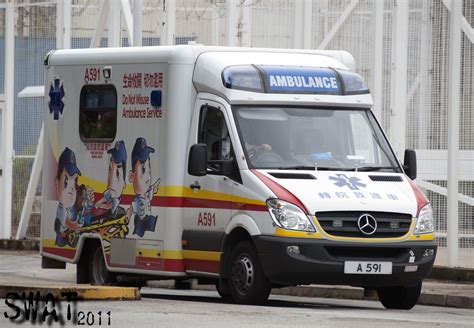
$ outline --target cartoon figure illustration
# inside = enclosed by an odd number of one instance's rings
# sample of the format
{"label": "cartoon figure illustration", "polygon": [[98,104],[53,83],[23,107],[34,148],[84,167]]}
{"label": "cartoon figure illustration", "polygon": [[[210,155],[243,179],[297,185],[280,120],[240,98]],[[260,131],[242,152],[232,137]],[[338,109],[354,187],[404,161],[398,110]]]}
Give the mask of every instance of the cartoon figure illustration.
{"label": "cartoon figure illustration", "polygon": [[59,158],[57,173],[55,180],[56,191],[59,202],[54,225],[54,229],[56,233],[56,245],[62,247],[70,243],[68,239],[71,231],[76,231],[80,228],[77,223],[77,211],[75,206],[77,194],[77,178],[81,173],[76,164],[76,158],[74,152],[70,149],[66,147],[61,154]]}
{"label": "cartoon figure illustration", "polygon": [[98,201],[95,205],[95,207],[110,210],[111,218],[119,217],[125,215],[125,210],[119,206],[122,193],[125,188],[126,184],[125,178],[126,174],[126,164],[127,156],[124,141],[120,140],[115,143],[115,146],[107,151],[111,155],[108,169],[107,188],[103,194],[103,198]]}
{"label": "cartoon figure illustration", "polygon": [[130,220],[134,213],[134,229],[133,234],[143,237],[145,232],[148,231],[153,232],[155,229],[157,217],[151,215],[151,201],[154,195],[158,192],[160,181],[158,178],[152,185],[152,180],[150,158],[150,153],[154,153],[154,149],[147,146],[145,139],[141,137],[137,138],[133,149],[131,162],[132,166],[129,175],[129,179],[133,186],[135,194],[136,194],[127,212],[127,215]]}
{"label": "cartoon figure illustration", "polygon": [[76,207],[78,211],[77,217],[78,225],[82,227],[91,225],[93,216],[92,215],[92,210],[94,206],[94,193],[91,187],[80,184],[76,201]]}

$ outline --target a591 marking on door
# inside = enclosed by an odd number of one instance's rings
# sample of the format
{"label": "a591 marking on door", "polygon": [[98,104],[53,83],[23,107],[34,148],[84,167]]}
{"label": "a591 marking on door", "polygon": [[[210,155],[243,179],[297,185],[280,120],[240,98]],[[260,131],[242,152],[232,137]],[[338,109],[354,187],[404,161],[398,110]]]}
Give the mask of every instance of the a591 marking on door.
{"label": "a591 marking on door", "polygon": [[198,218],[197,225],[207,227],[216,225],[216,218],[215,213],[205,212],[200,212]]}

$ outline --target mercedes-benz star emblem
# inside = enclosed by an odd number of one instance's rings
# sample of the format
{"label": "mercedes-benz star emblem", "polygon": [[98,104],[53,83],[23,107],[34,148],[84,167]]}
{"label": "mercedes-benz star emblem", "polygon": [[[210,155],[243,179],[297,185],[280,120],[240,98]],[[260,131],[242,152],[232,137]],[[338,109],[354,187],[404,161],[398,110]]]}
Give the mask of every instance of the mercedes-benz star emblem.
{"label": "mercedes-benz star emblem", "polygon": [[377,222],[373,216],[369,214],[364,214],[359,217],[359,218],[357,222],[359,230],[364,234],[367,235],[371,235],[375,233],[377,229]]}

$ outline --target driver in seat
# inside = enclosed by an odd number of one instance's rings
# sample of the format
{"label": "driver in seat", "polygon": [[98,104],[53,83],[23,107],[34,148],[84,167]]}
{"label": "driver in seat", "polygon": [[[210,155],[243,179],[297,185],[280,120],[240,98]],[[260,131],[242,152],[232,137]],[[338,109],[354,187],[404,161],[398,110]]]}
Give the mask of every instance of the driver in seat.
{"label": "driver in seat", "polygon": [[254,145],[250,143],[249,144],[249,139],[251,139],[252,135],[249,131],[249,129],[247,128],[243,128],[242,131],[244,139],[245,145],[249,158],[251,158],[262,151],[269,151],[273,150],[271,145],[266,143],[259,145]]}
{"label": "driver in seat", "polygon": [[251,158],[261,151],[271,151],[272,149],[271,145],[267,144],[263,144],[258,146],[249,144],[246,142],[245,144],[247,151],[249,157]]}

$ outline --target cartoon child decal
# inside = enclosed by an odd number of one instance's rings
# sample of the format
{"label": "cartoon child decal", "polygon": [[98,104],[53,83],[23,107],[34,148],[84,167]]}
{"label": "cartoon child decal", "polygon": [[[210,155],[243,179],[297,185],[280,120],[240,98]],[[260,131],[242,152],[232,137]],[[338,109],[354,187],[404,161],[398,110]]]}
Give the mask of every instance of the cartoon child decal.
{"label": "cartoon child decal", "polygon": [[129,173],[129,179],[132,184],[136,194],[127,212],[127,215],[130,220],[134,213],[134,229],[133,233],[140,237],[144,236],[145,231],[153,232],[155,229],[157,217],[151,215],[151,202],[153,195],[157,193],[159,188],[160,179],[158,179],[152,184],[152,180],[150,158],[150,153],[154,153],[154,149],[147,146],[145,138],[138,137],[136,140],[132,153],[132,157],[131,161],[132,167]]}
{"label": "cartoon child decal", "polygon": [[125,188],[126,184],[125,178],[126,174],[126,164],[127,156],[124,141],[121,140],[116,142],[114,147],[106,151],[111,155],[110,159],[108,171],[107,188],[103,194],[103,198],[98,201],[95,205],[96,208],[109,209],[113,218],[124,215],[125,211],[119,206],[122,193]]}
{"label": "cartoon child decal", "polygon": [[74,152],[70,149],[66,147],[61,154],[59,158],[57,173],[55,180],[56,191],[59,202],[54,225],[54,229],[56,233],[56,245],[62,247],[68,243],[68,233],[70,230],[74,231],[78,230],[78,227],[76,219],[77,212],[75,206],[77,194],[77,178],[81,173],[76,164],[76,158]]}

